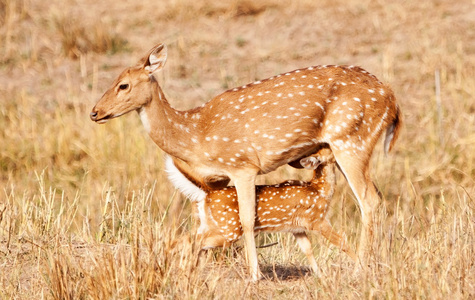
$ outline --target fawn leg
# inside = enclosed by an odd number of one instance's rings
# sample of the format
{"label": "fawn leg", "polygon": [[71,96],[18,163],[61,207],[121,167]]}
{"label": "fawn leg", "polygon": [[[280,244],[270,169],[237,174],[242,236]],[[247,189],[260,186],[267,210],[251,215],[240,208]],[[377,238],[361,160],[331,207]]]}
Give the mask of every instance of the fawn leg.
{"label": "fawn leg", "polygon": [[344,252],[348,254],[354,261],[358,261],[358,258],[354,252],[354,251],[349,248],[346,242],[346,239],[341,236],[340,234],[333,230],[332,226],[328,220],[324,220],[319,226],[318,230],[320,231],[320,232],[329,242],[338,247]]}
{"label": "fawn leg", "polygon": [[310,241],[306,233],[305,232],[301,232],[299,233],[293,233],[302,252],[306,255],[309,262],[314,273],[318,275],[320,271],[312,251],[312,246]]}

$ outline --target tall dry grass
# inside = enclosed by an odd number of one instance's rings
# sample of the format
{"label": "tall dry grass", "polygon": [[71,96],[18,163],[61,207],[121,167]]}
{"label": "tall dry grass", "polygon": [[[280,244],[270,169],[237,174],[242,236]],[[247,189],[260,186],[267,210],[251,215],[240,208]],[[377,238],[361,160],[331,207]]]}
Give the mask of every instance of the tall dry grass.
{"label": "tall dry grass", "polygon": [[[470,1],[295,1],[291,3],[275,0],[255,2],[234,0],[226,3],[204,0],[191,2],[179,0],[130,2],[105,1],[51,2],[0,0],[0,297],[5,298],[236,298],[435,298],[473,298],[475,294],[475,201],[475,132],[475,41],[473,5]],[[378,215],[377,243],[373,244],[368,267],[353,275],[354,263],[319,237],[314,237],[316,258],[324,273],[317,277],[311,274],[292,237],[287,234],[260,235],[258,245],[279,242],[276,246],[259,249],[259,259],[267,279],[256,284],[249,283],[240,245],[231,250],[211,252],[198,261],[198,250],[192,239],[193,223],[188,202],[177,194],[165,178],[161,152],[146,135],[136,115],[130,114],[101,126],[92,123],[88,117],[90,109],[121,69],[135,63],[153,44],[165,41],[169,46],[169,58],[161,79],[162,86],[174,106],[183,110],[200,104],[227,88],[304,66],[319,64],[358,64],[372,72],[394,89],[404,113],[405,127],[393,153],[384,158],[380,144],[373,158],[373,177],[384,196]],[[354,246],[360,229],[360,218],[350,189],[341,176],[331,212],[332,223],[347,235]],[[288,177],[305,176],[287,167],[262,178],[259,182],[276,182]]]}

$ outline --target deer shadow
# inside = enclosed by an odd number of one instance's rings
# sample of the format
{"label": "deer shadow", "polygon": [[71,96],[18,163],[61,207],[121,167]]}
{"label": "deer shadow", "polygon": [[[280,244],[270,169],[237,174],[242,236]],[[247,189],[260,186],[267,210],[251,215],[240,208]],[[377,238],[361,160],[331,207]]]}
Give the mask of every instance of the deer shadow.
{"label": "deer shadow", "polygon": [[261,270],[264,280],[277,281],[292,281],[301,279],[305,277],[313,276],[314,274],[310,267],[301,266],[277,265],[265,265],[261,266]]}

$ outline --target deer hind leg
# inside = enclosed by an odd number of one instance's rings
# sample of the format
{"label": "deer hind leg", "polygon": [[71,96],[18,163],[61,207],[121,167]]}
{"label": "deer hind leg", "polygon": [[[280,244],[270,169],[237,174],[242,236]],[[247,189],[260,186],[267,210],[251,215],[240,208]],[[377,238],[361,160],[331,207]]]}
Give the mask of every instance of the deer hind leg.
{"label": "deer hind leg", "polygon": [[359,208],[361,213],[361,217],[363,228],[361,232],[358,250],[358,255],[361,260],[364,256],[364,255],[373,241],[374,213],[377,207],[380,202],[380,198],[376,189],[369,175],[369,155],[362,153],[359,155],[352,155],[345,151],[334,147],[332,149],[339,167],[349,184],[356,197]]}
{"label": "deer hind leg", "polygon": [[313,254],[312,247],[311,243],[306,233],[305,232],[301,232],[299,233],[293,233],[294,236],[301,250],[306,256],[309,262],[313,272],[318,275],[320,273],[320,269],[317,264],[315,258]]}
{"label": "deer hind leg", "polygon": [[242,228],[244,242],[245,246],[246,256],[252,279],[255,281],[259,280],[262,276],[259,269],[256,246],[254,236],[254,230],[256,210],[256,201],[255,180],[257,172],[251,173],[243,173],[233,178],[238,197],[239,215]]}

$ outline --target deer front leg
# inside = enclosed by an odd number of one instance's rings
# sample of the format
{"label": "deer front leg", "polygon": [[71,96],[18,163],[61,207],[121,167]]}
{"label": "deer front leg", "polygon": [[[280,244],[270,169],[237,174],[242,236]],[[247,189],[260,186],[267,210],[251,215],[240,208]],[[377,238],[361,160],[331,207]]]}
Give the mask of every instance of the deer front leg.
{"label": "deer front leg", "polygon": [[250,271],[251,276],[254,281],[259,280],[262,276],[259,269],[256,246],[254,236],[254,231],[256,207],[255,182],[257,172],[247,173],[242,172],[238,177],[233,178],[238,197],[239,215],[242,228],[245,247],[246,257]]}

